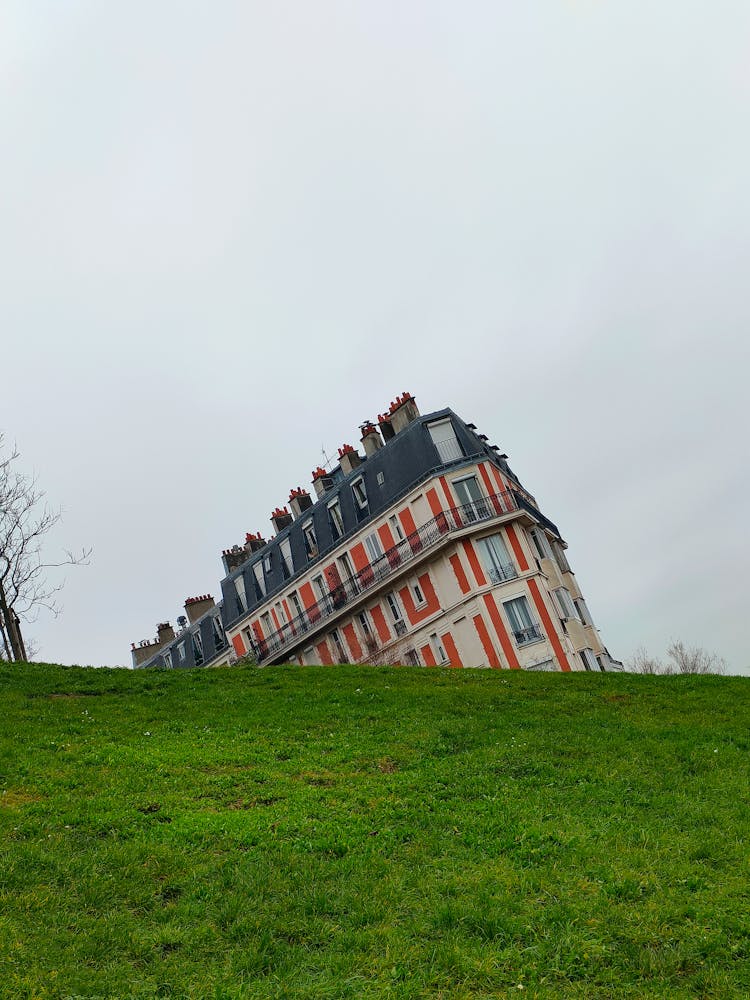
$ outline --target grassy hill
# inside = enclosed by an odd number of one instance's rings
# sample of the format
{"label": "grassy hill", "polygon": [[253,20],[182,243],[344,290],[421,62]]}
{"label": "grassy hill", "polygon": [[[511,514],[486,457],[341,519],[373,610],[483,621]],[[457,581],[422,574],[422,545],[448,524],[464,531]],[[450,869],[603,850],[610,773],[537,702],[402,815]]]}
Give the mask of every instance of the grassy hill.
{"label": "grassy hill", "polygon": [[0,667],[0,997],[227,998],[618,997],[750,997],[749,789],[750,681],[741,678],[608,676],[379,668],[253,668],[160,673],[4,665]]}

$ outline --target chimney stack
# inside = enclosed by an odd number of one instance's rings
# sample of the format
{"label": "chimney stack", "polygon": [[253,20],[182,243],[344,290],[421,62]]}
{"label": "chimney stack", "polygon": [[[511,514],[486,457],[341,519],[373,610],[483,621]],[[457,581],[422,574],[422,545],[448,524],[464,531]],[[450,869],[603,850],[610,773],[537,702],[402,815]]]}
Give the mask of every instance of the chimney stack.
{"label": "chimney stack", "polygon": [[202,595],[198,597],[188,598],[185,602],[184,606],[186,614],[190,624],[194,623],[208,611],[215,606],[214,598],[210,595]]}
{"label": "chimney stack", "polygon": [[397,434],[412,422],[420,415],[414,398],[410,393],[405,391],[402,396],[397,396],[395,401],[390,404],[389,412],[389,416],[394,434]]}
{"label": "chimney stack", "polygon": [[312,501],[308,492],[299,486],[297,489],[291,489],[289,497],[289,502],[293,518],[296,519],[300,517],[302,513],[312,507]]}
{"label": "chimney stack", "polygon": [[159,650],[160,646],[157,640],[143,640],[138,643],[131,643],[131,653],[133,666],[138,667],[152,657]]}
{"label": "chimney stack", "polygon": [[366,456],[370,457],[378,450],[383,447],[383,443],[377,428],[371,421],[367,420],[360,426],[361,436],[361,440]]}
{"label": "chimney stack", "polygon": [[378,414],[378,425],[384,442],[386,443],[395,436],[395,432],[391,424],[390,415],[388,414]]}
{"label": "chimney stack", "polygon": [[312,483],[317,497],[321,498],[333,485],[332,479],[329,473],[320,466],[312,472]]}
{"label": "chimney stack", "polygon": [[272,513],[270,519],[273,525],[275,534],[277,534],[291,523],[293,519],[289,511],[286,507],[282,508],[277,507]]}
{"label": "chimney stack", "polygon": [[160,647],[170,642],[175,638],[175,634],[174,630],[169,622],[164,623],[157,624],[157,641]]}
{"label": "chimney stack", "polygon": [[361,459],[357,451],[350,444],[344,444],[338,451],[340,466],[343,473],[347,475],[361,464]]}

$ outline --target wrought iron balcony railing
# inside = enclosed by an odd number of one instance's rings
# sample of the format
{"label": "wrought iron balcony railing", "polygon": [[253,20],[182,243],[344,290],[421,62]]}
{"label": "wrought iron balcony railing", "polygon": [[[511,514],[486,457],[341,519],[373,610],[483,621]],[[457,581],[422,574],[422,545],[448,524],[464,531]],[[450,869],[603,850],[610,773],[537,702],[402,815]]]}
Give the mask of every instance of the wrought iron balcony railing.
{"label": "wrought iron balcony railing", "polygon": [[543,639],[543,636],[538,625],[534,624],[519,630],[514,630],[513,633],[517,643],[520,646],[532,643]]}
{"label": "wrought iron balcony railing", "polygon": [[[515,491],[508,490],[441,512],[350,578],[343,581],[318,601],[264,639],[256,639],[251,643],[259,664],[277,655],[290,644],[300,642],[308,632],[318,629],[324,620],[336,614],[361,595],[387,580],[392,575],[436,545],[448,535],[481,522],[497,518],[518,511],[519,505]],[[515,568],[503,566],[504,579],[512,579],[517,575]]]}

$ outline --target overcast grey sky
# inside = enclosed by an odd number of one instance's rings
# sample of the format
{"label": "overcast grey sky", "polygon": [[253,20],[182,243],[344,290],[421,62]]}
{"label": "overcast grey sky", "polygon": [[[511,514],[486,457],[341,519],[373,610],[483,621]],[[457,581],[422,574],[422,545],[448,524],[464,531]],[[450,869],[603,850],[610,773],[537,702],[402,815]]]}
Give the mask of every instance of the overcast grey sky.
{"label": "overcast grey sky", "polygon": [[94,664],[129,663],[129,643],[154,634],[156,621],[176,618],[186,597],[218,589],[221,550],[259,529],[268,535],[270,511],[329,454],[406,388],[425,412],[449,405],[509,453],[512,466],[568,540],[572,564],[611,654],[626,659],[640,644],[659,654],[672,637],[704,645],[728,659],[732,671],[750,672],[747,379],[750,372],[748,270],[750,234],[750,6],[747,1],[367,2],[6,2],[0,7],[0,425],[65,515],[49,549],[93,545],[91,566],[67,572],[62,617],[32,627],[43,659]]}

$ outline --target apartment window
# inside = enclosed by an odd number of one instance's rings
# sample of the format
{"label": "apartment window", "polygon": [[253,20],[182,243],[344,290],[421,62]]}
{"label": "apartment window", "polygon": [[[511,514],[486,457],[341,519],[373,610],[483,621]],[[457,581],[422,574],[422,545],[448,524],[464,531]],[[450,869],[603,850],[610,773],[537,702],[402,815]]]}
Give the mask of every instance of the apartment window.
{"label": "apartment window", "polygon": [[336,498],[328,504],[328,512],[331,529],[334,540],[343,536],[344,532],[344,525],[340,505],[340,500]]}
{"label": "apartment window", "polygon": [[238,609],[239,613],[242,614],[248,610],[248,605],[246,593],[244,576],[240,575],[234,579],[234,585],[237,597]]}
{"label": "apartment window", "polygon": [[361,510],[366,510],[368,505],[367,495],[363,479],[360,477],[352,482],[351,487],[356,503]]}
{"label": "apartment window", "polygon": [[243,630],[243,634],[245,638],[247,648],[252,651],[256,651],[257,641],[257,637],[251,629],[248,627]]}
{"label": "apartment window", "polygon": [[294,618],[301,619],[303,614],[301,604],[297,593],[293,591],[288,596],[289,602],[292,606]]}
{"label": "apartment window", "polygon": [[263,569],[265,574],[270,575],[272,568],[272,555],[273,554],[269,553],[263,557]]}
{"label": "apartment window", "polygon": [[327,608],[329,597],[329,592],[326,586],[322,575],[319,575],[313,578],[312,583],[320,602],[323,603]]}
{"label": "apartment window", "polygon": [[540,640],[542,636],[539,628],[532,619],[527,600],[525,595],[503,603],[504,608],[512,629],[516,642],[519,646]]}
{"label": "apartment window", "polygon": [[178,662],[184,663],[186,659],[186,643],[183,641],[177,645],[177,652]]}
{"label": "apartment window", "polygon": [[432,633],[429,638],[433,653],[438,663],[443,664],[449,661],[441,641],[437,633]]}
{"label": "apartment window", "polygon": [[452,423],[450,419],[445,419],[428,425],[428,430],[438,453],[441,462],[446,463],[454,461],[463,457],[463,452],[457,439]]}
{"label": "apartment window", "polygon": [[563,618],[571,618],[576,619],[578,616],[569,592],[565,587],[555,589],[554,593]]}
{"label": "apartment window", "polygon": [[376,562],[383,554],[383,549],[379,537],[376,532],[373,532],[364,537],[364,541],[365,547],[371,562]]}
{"label": "apartment window", "polygon": [[360,612],[357,617],[364,636],[366,640],[372,640],[373,636],[372,630],[369,621],[368,616],[366,612]]}
{"label": "apartment window", "polygon": [[333,629],[330,634],[338,659],[337,663],[344,663],[348,660],[344,649],[338,629]]}
{"label": "apartment window", "polygon": [[419,584],[415,582],[411,586],[411,588],[414,599],[416,605],[421,605],[426,603],[426,600]]}
{"label": "apartment window", "polygon": [[260,561],[255,563],[252,567],[256,586],[256,592],[259,592],[259,599],[266,595],[266,586],[262,563]]}
{"label": "apartment window", "polygon": [[212,622],[212,629],[215,649],[221,649],[226,643],[226,637],[220,615],[214,615],[211,620]]}
{"label": "apartment window", "polygon": [[282,603],[280,601],[275,603],[275,608],[277,615],[278,620],[280,624],[282,632],[288,624],[287,617],[284,611]]}
{"label": "apartment window", "polygon": [[536,551],[540,559],[552,559],[553,555],[550,544],[545,532],[537,526],[531,529],[530,534]]}
{"label": "apartment window", "polygon": [[385,595],[385,599],[388,606],[391,618],[397,635],[404,635],[406,631],[406,626],[398,599],[394,592],[390,592]]}
{"label": "apartment window", "polygon": [[453,481],[453,486],[462,507],[461,513],[466,521],[473,522],[488,516],[488,509],[475,475],[471,475]]}
{"label": "apartment window", "polygon": [[340,569],[340,574],[343,582],[346,583],[354,580],[355,576],[354,569],[349,554],[345,552],[339,557],[338,562]]}
{"label": "apartment window", "polygon": [[582,598],[574,599],[574,604],[578,613],[578,616],[583,624],[589,626],[593,626],[593,621],[584,599]]}
{"label": "apartment window", "polygon": [[204,659],[203,644],[200,632],[192,633],[192,641],[194,660],[196,666],[203,665]]}
{"label": "apartment window", "polygon": [[569,563],[565,554],[565,550],[560,542],[554,541],[552,544],[552,548],[554,553],[555,559],[560,569],[564,573],[571,572]]}
{"label": "apartment window", "polygon": [[293,575],[294,571],[294,567],[291,549],[291,543],[288,537],[280,542],[280,549],[282,560],[282,572],[285,579]]}
{"label": "apartment window", "polygon": [[310,559],[317,557],[318,553],[318,545],[313,523],[312,521],[307,521],[302,527],[307,557]]}
{"label": "apartment window", "polygon": [[170,669],[173,667],[172,655],[170,650],[165,650],[163,654],[164,666]]}
{"label": "apartment window", "polygon": [[481,561],[490,580],[495,585],[516,577],[516,572],[511,558],[501,534],[494,534],[478,540],[476,544],[479,552]]}
{"label": "apartment window", "polygon": [[392,534],[396,542],[403,541],[404,536],[399,519],[396,515],[389,516],[389,522],[392,532]]}
{"label": "apartment window", "polygon": [[421,662],[419,656],[414,648],[410,648],[404,651],[404,660],[407,665],[416,666],[421,666]]}
{"label": "apartment window", "polygon": [[384,472],[381,471],[377,473],[377,475],[376,480],[378,485],[381,486],[383,485],[385,481],[385,477]]}
{"label": "apartment window", "polygon": [[314,647],[309,647],[304,650],[302,655],[303,661],[306,665],[313,665],[317,663],[316,653]]}
{"label": "apartment window", "polygon": [[588,648],[586,648],[580,651],[579,655],[586,670],[591,671],[596,671],[600,670],[600,666],[592,650]]}

